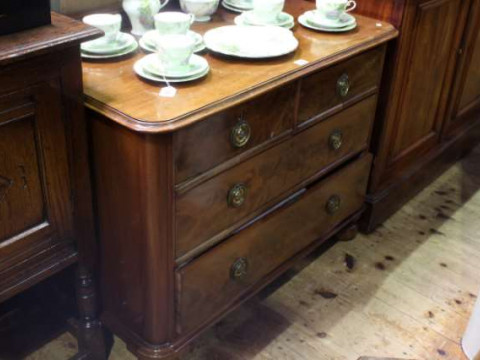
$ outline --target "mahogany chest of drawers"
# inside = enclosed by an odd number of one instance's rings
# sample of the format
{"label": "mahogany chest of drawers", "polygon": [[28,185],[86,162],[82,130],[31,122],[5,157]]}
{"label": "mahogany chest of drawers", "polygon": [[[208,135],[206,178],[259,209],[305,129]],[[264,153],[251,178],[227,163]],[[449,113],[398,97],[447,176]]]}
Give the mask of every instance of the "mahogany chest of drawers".
{"label": "mahogany chest of drawers", "polygon": [[[160,98],[158,86],[143,82],[132,73],[131,66],[141,55],[112,64],[84,63],[84,79],[91,139],[98,225],[101,248],[103,320],[107,327],[127,342],[129,349],[142,359],[172,358],[200,332],[259,290],[318,245],[357,221],[362,211],[371,163],[369,147],[385,53],[385,43],[398,34],[391,25],[359,17],[359,29],[346,35],[325,35],[298,28],[294,32],[301,44],[296,54],[279,59],[251,62],[206,55],[212,72],[200,82],[178,86],[175,98]],[[301,1],[289,4],[288,12],[298,15],[313,4]],[[221,12],[214,25],[232,21],[232,15]],[[308,61],[306,66],[296,65],[299,58]],[[196,30],[205,31],[210,25],[200,25]]]}

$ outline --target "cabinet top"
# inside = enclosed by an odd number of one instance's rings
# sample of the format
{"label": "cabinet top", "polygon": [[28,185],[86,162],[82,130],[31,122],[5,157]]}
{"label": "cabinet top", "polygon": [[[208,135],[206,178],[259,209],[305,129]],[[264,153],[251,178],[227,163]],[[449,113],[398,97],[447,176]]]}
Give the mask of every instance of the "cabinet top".
{"label": "cabinet top", "polygon": [[[320,33],[304,28],[298,24],[297,18],[304,12],[312,9],[316,5],[304,0],[298,0],[293,2],[287,2],[286,11],[295,17],[296,25],[293,32],[299,43],[299,47],[294,54],[276,59],[253,61],[223,57],[206,53],[205,57],[209,62],[211,69],[207,77],[197,82],[175,85],[178,94],[172,98],[159,97],[159,89],[166,85],[150,84],[140,79],[133,71],[133,64],[145,54],[141,51],[131,58],[109,63],[83,62],[84,91],[86,95],[86,106],[114,121],[136,131],[154,133],[170,132],[194,123],[208,116],[257,96],[277,87],[391,40],[398,35],[397,30],[390,24],[357,15],[358,28],[353,31],[341,34]],[[212,28],[224,25],[232,24],[236,15],[220,8],[210,24],[194,24],[193,29],[202,34]],[[306,65],[298,66],[295,62],[300,59],[308,61]]]}
{"label": "cabinet top", "polygon": [[103,33],[97,29],[86,25],[80,22],[54,12],[52,12],[52,24],[38,27],[11,34],[0,36],[0,66],[26,59],[26,58],[43,54],[62,47],[70,46],[99,36]]}

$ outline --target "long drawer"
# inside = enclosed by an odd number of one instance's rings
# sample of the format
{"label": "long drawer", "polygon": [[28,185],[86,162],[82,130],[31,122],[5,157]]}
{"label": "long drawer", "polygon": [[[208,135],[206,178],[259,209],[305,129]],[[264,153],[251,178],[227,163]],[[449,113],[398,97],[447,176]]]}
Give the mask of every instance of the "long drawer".
{"label": "long drawer", "polygon": [[359,55],[347,61],[338,64],[302,79],[301,84],[300,101],[298,119],[300,124],[326,116],[333,111],[342,109],[345,104],[359,98],[370,95],[378,90],[382,72],[385,47],[379,47]]}
{"label": "long drawer", "polygon": [[178,195],[176,206],[176,255],[179,257],[210,239],[219,233],[235,225],[240,221],[298,184],[302,183],[332,164],[337,163],[361,151],[367,147],[376,106],[376,97],[372,96],[336,115],[296,135],[279,145],[207,181],[186,193]]}
{"label": "long drawer", "polygon": [[[198,175],[230,159],[240,155],[248,151],[252,151],[285,134],[292,130],[294,121],[296,90],[296,82],[243,104],[213,116],[195,125],[182,130],[174,135],[175,178],[178,183]],[[272,106],[276,108],[272,112]]]}
{"label": "long drawer", "polygon": [[193,330],[223,311],[263,278],[290,258],[327,233],[362,207],[366,190],[371,161],[371,155],[366,155],[307,190],[293,201],[230,238],[177,272],[177,317],[178,331],[182,333]]}

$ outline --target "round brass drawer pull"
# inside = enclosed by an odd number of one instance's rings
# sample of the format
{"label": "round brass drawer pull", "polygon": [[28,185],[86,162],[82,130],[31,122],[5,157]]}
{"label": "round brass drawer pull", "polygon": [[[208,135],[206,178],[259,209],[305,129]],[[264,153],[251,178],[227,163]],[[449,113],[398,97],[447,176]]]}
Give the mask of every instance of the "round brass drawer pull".
{"label": "round brass drawer pull", "polygon": [[233,280],[240,280],[246,277],[246,276],[248,272],[248,263],[247,259],[242,257],[243,258],[238,258],[232,265],[230,271],[230,275]]}
{"label": "round brass drawer pull", "polygon": [[332,195],[328,200],[326,204],[326,210],[328,214],[332,215],[339,211],[341,204],[341,198],[337,195]]}
{"label": "round brass drawer pull", "polygon": [[351,87],[350,80],[348,74],[347,75],[346,73],[341,75],[337,82],[337,92],[340,97],[344,98],[349,94],[350,88]]}
{"label": "round brass drawer pull", "polygon": [[247,197],[248,189],[246,185],[242,184],[236,184],[236,185],[232,187],[229,191],[227,199],[228,206],[235,208],[241,207],[245,202]]}
{"label": "round brass drawer pull", "polygon": [[251,128],[247,121],[246,121],[242,119],[233,127],[231,132],[230,139],[232,146],[236,148],[241,148],[247,145],[250,140],[251,136]]}
{"label": "round brass drawer pull", "polygon": [[329,139],[329,145],[332,150],[338,150],[342,147],[343,143],[343,132],[340,130],[335,130],[330,134]]}

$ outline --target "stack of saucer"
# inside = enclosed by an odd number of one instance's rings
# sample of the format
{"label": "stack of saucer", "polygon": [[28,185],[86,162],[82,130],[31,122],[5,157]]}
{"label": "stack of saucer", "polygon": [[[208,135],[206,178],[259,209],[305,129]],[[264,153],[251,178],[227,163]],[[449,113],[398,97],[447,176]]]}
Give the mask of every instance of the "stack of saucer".
{"label": "stack of saucer", "polygon": [[256,17],[253,11],[246,11],[240,15],[235,18],[235,24],[240,25],[265,26],[276,26],[283,27],[288,29],[292,29],[295,25],[294,17],[286,12],[282,12],[277,16],[275,20],[270,22],[266,22],[261,20]]}
{"label": "stack of saucer", "polygon": [[227,9],[234,12],[238,12],[240,13],[254,9],[253,8],[253,1],[251,0],[223,0],[222,2],[222,6]]}
{"label": "stack of saucer", "polygon": [[109,59],[124,56],[132,53],[136,51],[138,47],[138,43],[132,35],[125,33],[119,33],[115,41],[107,41],[105,37],[90,41],[81,44],[81,54],[84,59]]}
{"label": "stack of saucer", "polygon": [[[158,39],[161,35],[157,30],[151,30],[144,34],[139,41],[141,48],[147,52],[156,52],[156,46]],[[189,30],[187,35],[193,39],[195,43],[195,47],[194,52],[197,53],[205,50],[205,46],[202,35],[193,31]]]}
{"label": "stack of saucer", "polygon": [[157,54],[149,54],[136,62],[134,65],[134,71],[141,77],[150,81],[176,83],[193,81],[201,78],[208,74],[210,68],[207,60],[195,54],[191,56],[186,66],[179,67],[173,70],[165,70],[160,62]]}
{"label": "stack of saucer", "polygon": [[357,27],[357,23],[355,17],[345,12],[337,20],[333,20],[326,17],[321,14],[316,10],[308,11],[299,17],[298,20],[300,24],[308,28],[315,30],[327,32],[345,32],[353,30]]}

